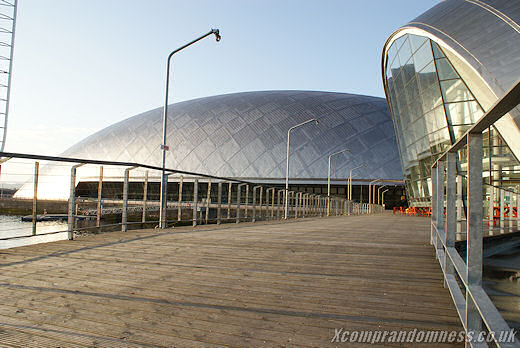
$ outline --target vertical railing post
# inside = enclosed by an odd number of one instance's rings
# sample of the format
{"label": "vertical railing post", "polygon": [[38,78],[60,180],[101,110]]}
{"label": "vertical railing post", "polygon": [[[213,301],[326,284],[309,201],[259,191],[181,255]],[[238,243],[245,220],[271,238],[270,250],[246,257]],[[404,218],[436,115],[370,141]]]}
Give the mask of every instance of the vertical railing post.
{"label": "vertical railing post", "polygon": [[[455,247],[455,238],[457,221],[457,212],[456,208],[457,194],[457,184],[456,179],[457,175],[456,168],[456,162],[457,158],[456,153],[449,152],[447,155],[446,165],[447,169],[446,182],[446,218],[445,241],[446,248]],[[444,268],[447,275],[454,275],[454,268],[450,258],[445,251],[444,253]],[[447,282],[445,276],[444,287],[447,287]]]}
{"label": "vertical railing post", "polygon": [[208,224],[209,220],[209,214],[211,199],[211,179],[209,179],[208,182],[207,194],[206,203],[206,210],[205,219],[205,223]]}
{"label": "vertical railing post", "polygon": [[438,211],[437,206],[437,191],[438,193],[437,187],[438,183],[437,178],[437,165],[436,163],[433,167],[432,165],[431,174],[432,189],[431,198],[432,210],[431,219],[432,227],[431,225],[430,243],[432,246],[434,242],[434,238],[436,231],[437,226],[438,228],[437,219],[437,215]]}
{"label": "vertical railing post", "polygon": [[192,219],[193,227],[197,226],[198,212],[198,179],[195,179],[193,185],[194,185],[193,200],[193,208]]}
{"label": "vertical railing post", "polygon": [[222,182],[220,182],[218,183],[217,202],[217,224],[221,224],[221,212],[222,194]]}
{"label": "vertical railing post", "polygon": [[[128,207],[129,185],[129,173],[131,170],[136,168],[137,167],[133,167],[129,168],[126,168],[124,171],[123,195],[122,221],[122,225],[121,226],[122,232],[126,232],[128,229]],[[165,218],[165,221],[167,221],[167,218]]]}
{"label": "vertical railing post", "polygon": [[[473,134],[469,133],[467,141],[468,162],[467,179],[468,177],[467,189],[467,245],[466,249],[467,257],[467,279],[468,287],[482,285],[482,263],[483,259],[482,220],[483,197],[482,194],[482,172],[483,168],[482,163],[483,154],[482,143],[482,134]],[[468,332],[472,331],[476,332],[481,330],[482,322],[479,312],[469,293],[469,289],[466,289],[466,328]]]}
{"label": "vertical railing post", "polygon": [[227,219],[229,220],[231,217],[231,211],[232,193],[232,184],[230,181],[228,184],[228,197],[227,214]]}
{"label": "vertical railing post", "polygon": [[73,241],[73,233],[75,218],[75,192],[76,172],[77,168],[85,164],[78,164],[71,167],[70,193],[69,196],[68,219],[68,239]]}
{"label": "vertical railing post", "polygon": [[500,207],[500,232],[502,235],[505,231],[504,232],[505,218],[504,199],[504,190],[500,188],[499,189],[499,195],[500,203],[499,201]]}
{"label": "vertical railing post", "polygon": [[444,230],[444,194],[445,168],[445,164],[444,160],[440,160],[437,164],[437,172],[436,176],[437,184],[436,186],[437,190],[436,194],[437,198],[437,213],[436,211],[437,219],[437,231],[434,236],[436,251],[436,257],[439,258],[439,254],[442,249],[442,243],[441,243],[438,231]]}
{"label": "vertical railing post", "polygon": [[516,204],[517,222],[517,229],[520,229],[520,185],[517,190],[516,199]]}
{"label": "vertical railing post", "polygon": [[259,191],[259,219],[262,220],[263,218],[263,186],[260,186]]}
{"label": "vertical railing post", "polygon": [[143,193],[142,212],[142,223],[145,223],[146,221],[147,204],[148,192],[149,170],[146,170],[145,173],[143,188]]}
{"label": "vertical railing post", "polygon": [[512,195],[510,191],[507,191],[506,193],[508,205],[508,230],[510,233],[513,232],[513,199]]}
{"label": "vertical railing post", "polygon": [[253,189],[252,209],[252,222],[256,222],[256,190],[261,186],[254,186]]}
{"label": "vertical railing post", "polygon": [[247,219],[248,215],[248,209],[249,191],[249,186],[247,183],[246,187],[245,198],[245,205],[244,210],[245,208],[244,214],[244,218]]}
{"label": "vertical railing post", "polygon": [[489,230],[488,234],[493,236],[494,232],[494,191],[495,191],[494,187],[490,184],[489,191],[489,196],[488,223]]}
{"label": "vertical railing post", "polygon": [[239,223],[240,221],[241,200],[241,188],[248,184],[242,183],[237,185],[237,208],[236,219],[236,223]]}
{"label": "vertical railing post", "polygon": [[178,209],[177,213],[178,217],[177,218],[179,222],[181,221],[182,217],[182,204],[183,186],[183,176],[181,175],[179,179],[178,201],[177,207]]}
{"label": "vertical railing post", "polygon": [[275,201],[275,188],[272,188],[271,203],[271,220],[275,219],[274,218]]}
{"label": "vertical railing post", "polygon": [[35,162],[34,175],[34,187],[33,194],[32,215],[32,235],[36,235],[37,223],[37,203],[38,191],[39,169],[39,162],[37,161]]}
{"label": "vertical railing post", "polygon": [[97,198],[96,222],[96,228],[100,228],[101,224],[102,206],[102,193],[103,173],[103,166],[100,166],[99,171],[98,191]]}
{"label": "vertical railing post", "polygon": [[276,217],[278,221],[280,218],[280,204],[281,200],[282,190],[278,190],[277,197],[277,202]]}

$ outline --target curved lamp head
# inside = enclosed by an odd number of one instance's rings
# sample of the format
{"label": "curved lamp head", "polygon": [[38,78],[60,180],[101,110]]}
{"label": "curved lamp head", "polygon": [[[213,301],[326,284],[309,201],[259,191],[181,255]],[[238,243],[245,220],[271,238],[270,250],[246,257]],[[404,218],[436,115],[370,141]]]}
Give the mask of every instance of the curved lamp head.
{"label": "curved lamp head", "polygon": [[220,32],[219,34],[219,29],[212,29],[211,31],[215,36],[217,42],[219,42],[221,39]]}
{"label": "curved lamp head", "polygon": [[319,123],[319,122],[316,118],[315,123],[318,127]]}

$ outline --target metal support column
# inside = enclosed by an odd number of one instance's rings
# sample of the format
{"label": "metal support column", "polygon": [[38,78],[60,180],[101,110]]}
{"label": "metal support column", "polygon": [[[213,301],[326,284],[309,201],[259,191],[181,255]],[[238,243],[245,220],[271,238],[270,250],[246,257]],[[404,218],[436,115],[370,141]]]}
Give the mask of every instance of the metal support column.
{"label": "metal support column", "polygon": [[[467,173],[468,180],[467,189],[468,204],[467,209],[467,282],[469,287],[482,285],[483,238],[482,231],[482,210],[483,206],[482,193],[482,172],[483,168],[482,163],[483,154],[482,143],[482,134],[470,134],[467,135],[468,168]],[[482,321],[479,312],[470,295],[466,293],[466,317],[465,319],[467,331],[480,331],[482,327]]]}
{"label": "metal support column", "polygon": [[[455,239],[457,220],[457,212],[456,208],[457,194],[457,187],[456,176],[457,178],[456,165],[457,155],[454,153],[448,153],[446,163],[447,170],[446,177],[446,218],[445,241],[446,248],[455,248]],[[444,269],[447,276],[454,276],[454,271],[453,264],[446,253],[444,253]],[[445,276],[444,287],[448,287],[448,285]]]}
{"label": "metal support column", "polygon": [[504,195],[505,191],[503,189],[499,188],[499,197],[500,203],[499,201],[500,207],[500,232],[502,235],[505,231],[504,230],[505,215],[504,202]]}

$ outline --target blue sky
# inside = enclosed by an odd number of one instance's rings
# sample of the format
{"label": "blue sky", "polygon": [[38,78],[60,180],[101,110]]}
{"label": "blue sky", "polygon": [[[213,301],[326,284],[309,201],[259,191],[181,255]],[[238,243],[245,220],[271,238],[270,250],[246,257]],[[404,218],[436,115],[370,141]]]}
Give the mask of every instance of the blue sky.
{"label": "blue sky", "polygon": [[381,49],[388,36],[396,29],[436,4],[439,0],[368,0],[362,1],[342,0],[299,1],[293,0],[223,0],[219,1],[185,0],[19,0],[10,114],[6,147],[6,151],[57,155],[84,137],[113,123],[163,105],[166,58],[169,52],[213,28],[220,28],[223,38],[220,43],[210,37],[175,56],[171,84],[170,101],[174,102],[212,95],[253,90],[294,89],[348,92],[383,97],[380,69]]}

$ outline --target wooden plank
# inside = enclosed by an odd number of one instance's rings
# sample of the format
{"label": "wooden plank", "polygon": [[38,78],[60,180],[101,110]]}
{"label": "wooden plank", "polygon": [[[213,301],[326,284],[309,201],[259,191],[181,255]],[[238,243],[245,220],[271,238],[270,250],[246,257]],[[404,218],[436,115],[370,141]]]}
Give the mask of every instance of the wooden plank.
{"label": "wooden plank", "polygon": [[75,337],[49,331],[37,332],[28,328],[58,328],[57,332],[76,333],[85,337],[79,346],[92,345],[95,339],[104,338],[114,344],[147,344],[160,346],[183,345],[273,346],[277,345],[330,346],[335,328],[378,330],[421,329],[462,330],[447,290],[442,287],[442,276],[429,243],[429,219],[386,216],[359,217],[355,216],[266,223],[178,228],[166,231],[142,230],[86,236],[72,242],[63,241],[0,251],[0,313],[6,324],[22,322],[28,329],[8,329],[5,338],[14,346],[34,335],[44,344],[53,338],[65,345]]}

